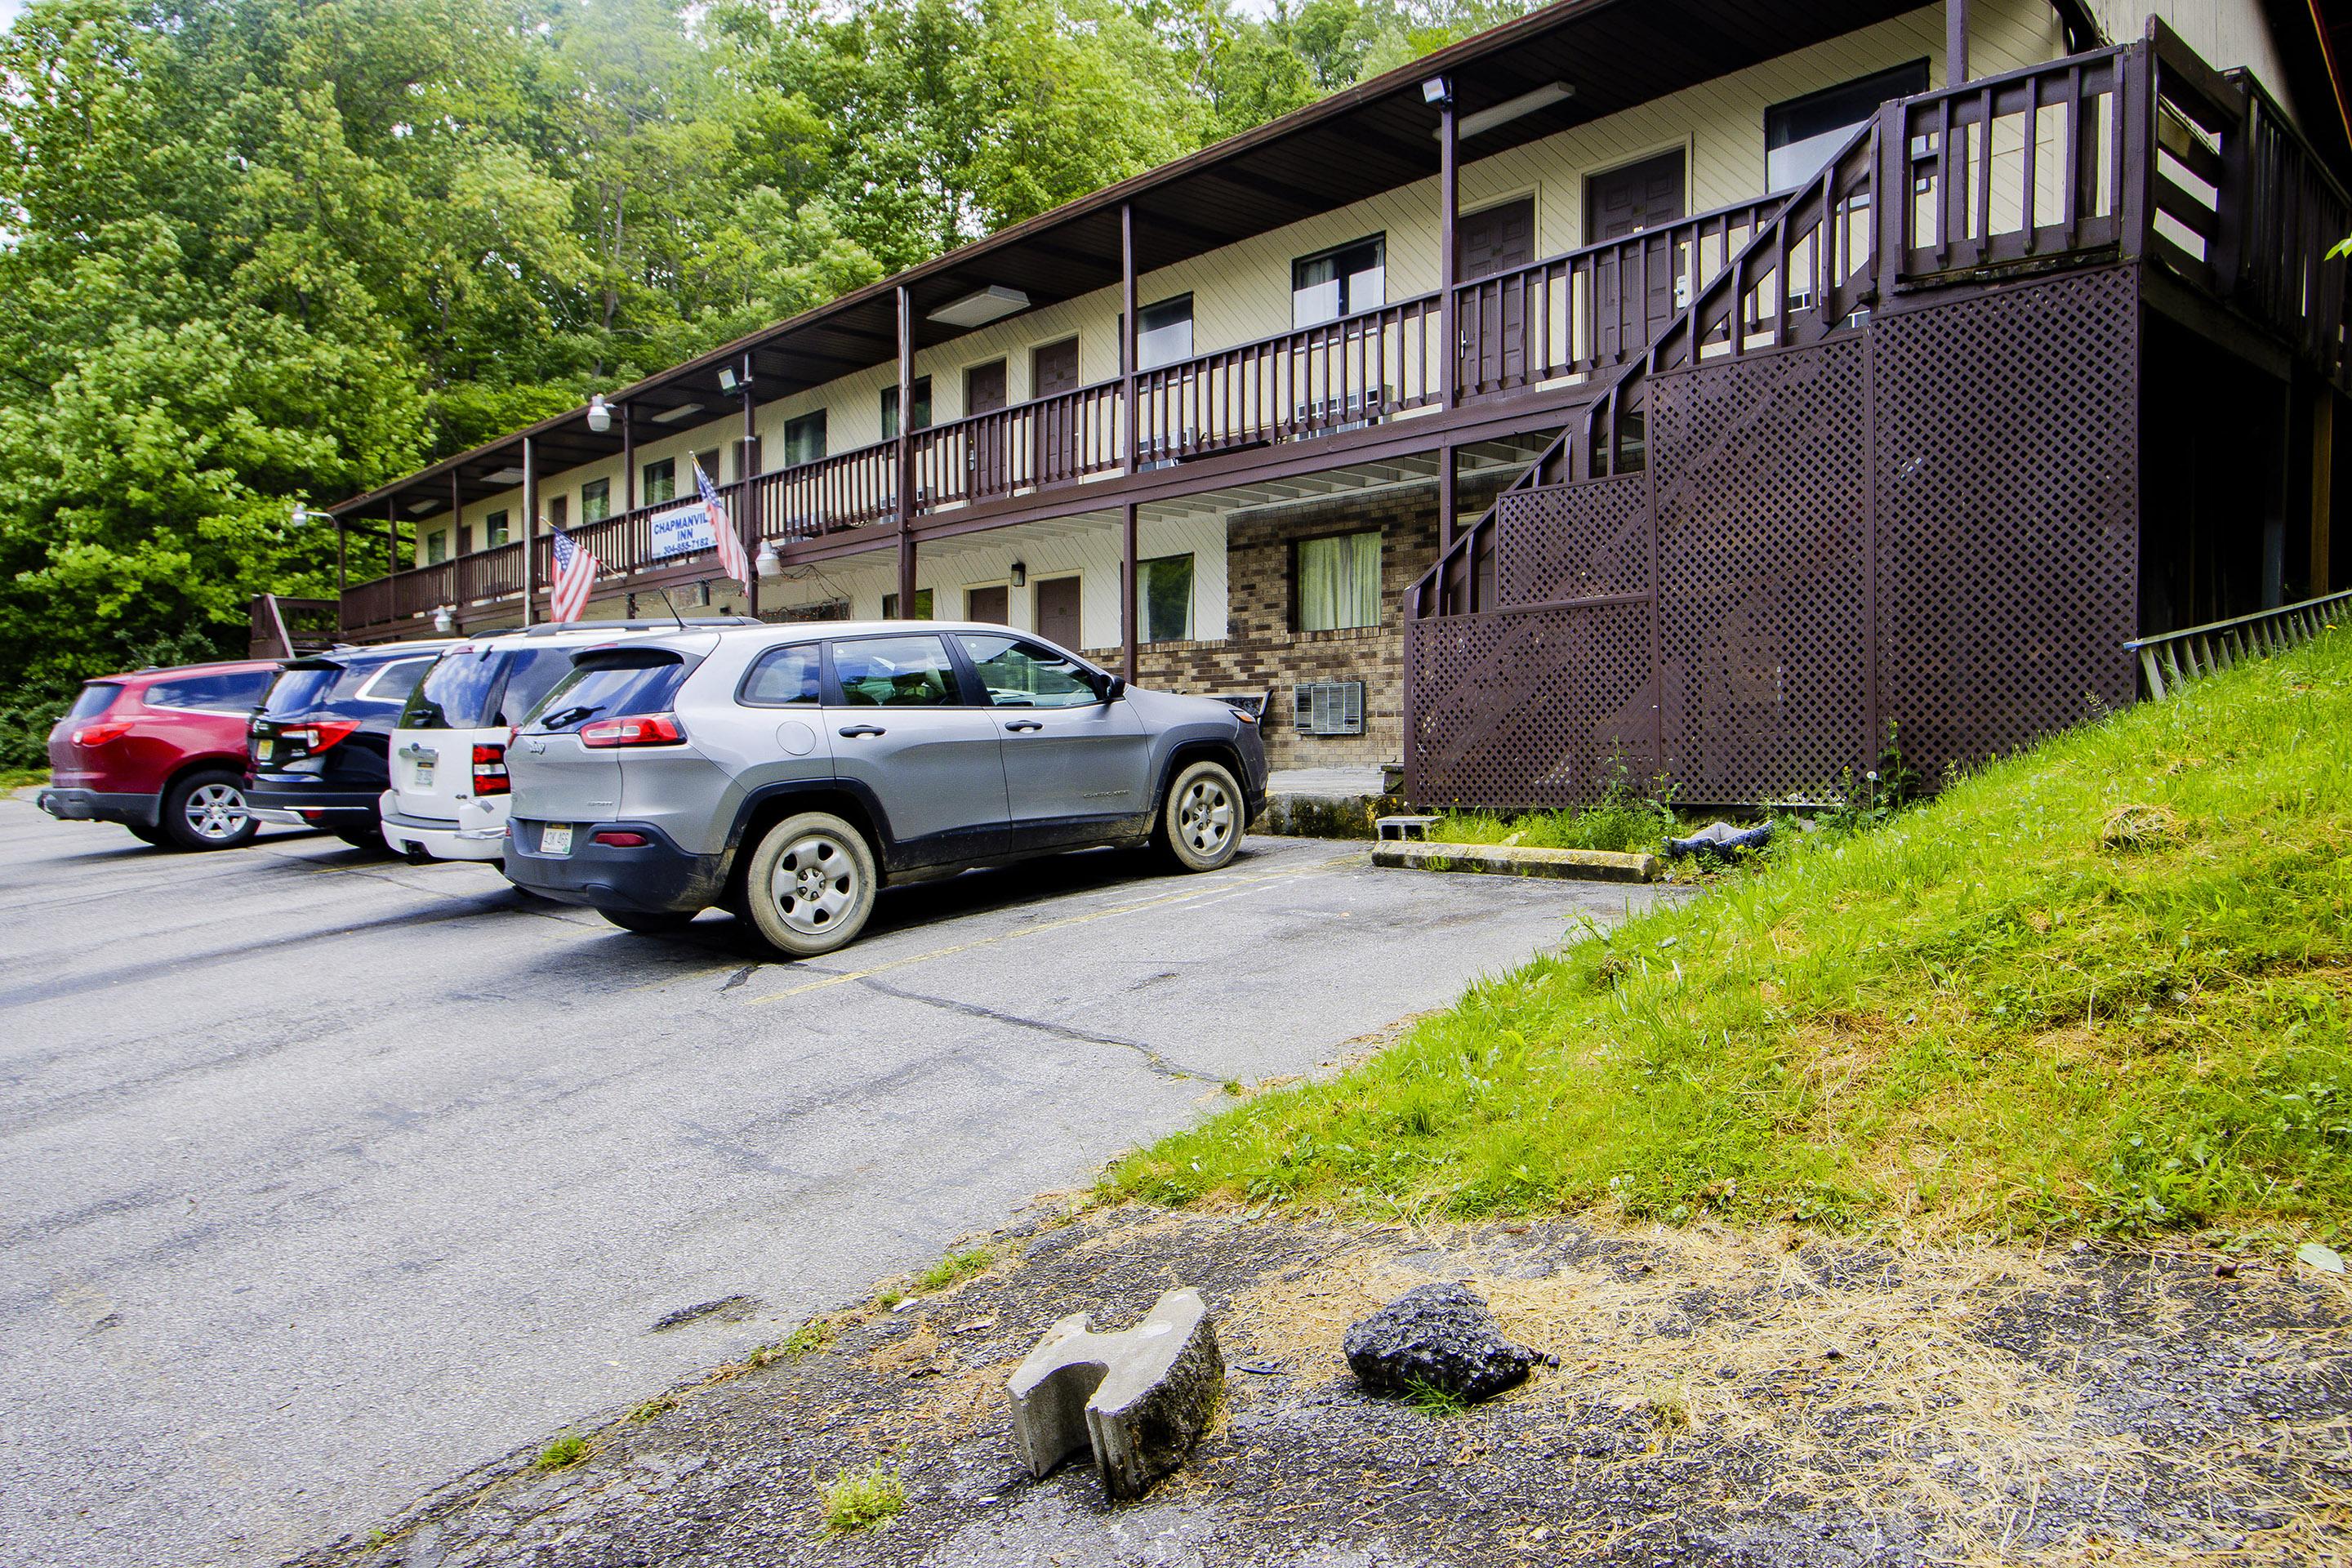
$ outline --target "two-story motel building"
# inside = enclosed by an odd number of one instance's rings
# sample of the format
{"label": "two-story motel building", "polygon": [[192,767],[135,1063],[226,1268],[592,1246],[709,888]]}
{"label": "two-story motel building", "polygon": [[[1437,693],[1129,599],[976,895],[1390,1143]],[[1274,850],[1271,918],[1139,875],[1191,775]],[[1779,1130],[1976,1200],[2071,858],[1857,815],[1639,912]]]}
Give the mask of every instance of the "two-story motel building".
{"label": "two-story motel building", "polygon": [[[1003,622],[1073,646],[1150,685],[1272,698],[1266,731],[1277,767],[1406,760],[1420,796],[1512,805],[1580,799],[1618,763],[1676,777],[1685,799],[1759,800],[1867,761],[1889,721],[1927,765],[2011,746],[2137,689],[2129,638],[2338,589],[2336,410],[2345,396],[2344,264],[2322,257],[2352,226],[2342,31],[2300,0],[1562,0],[1519,20],[331,509],[345,537],[341,629],[367,640],[543,617],[554,523],[605,563],[593,615],[712,603],[782,620],[909,615]],[[719,579],[710,552],[658,557],[649,520],[691,496],[695,460],[720,482],[761,574],[749,592]]]}

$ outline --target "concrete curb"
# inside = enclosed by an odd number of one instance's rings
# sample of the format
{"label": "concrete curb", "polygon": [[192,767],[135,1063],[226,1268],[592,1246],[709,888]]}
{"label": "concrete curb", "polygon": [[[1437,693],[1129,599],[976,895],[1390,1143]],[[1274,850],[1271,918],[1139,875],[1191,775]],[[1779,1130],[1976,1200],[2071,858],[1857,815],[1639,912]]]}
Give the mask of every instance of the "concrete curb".
{"label": "concrete curb", "polygon": [[1655,856],[1644,854],[1423,841],[1381,843],[1370,855],[1374,866],[1395,868],[1461,871],[1559,879],[1641,883],[1655,881],[1659,864]]}
{"label": "concrete curb", "polygon": [[1164,1293],[1149,1314],[1130,1330],[1091,1332],[1087,1312],[1071,1314],[1055,1324],[1007,1383],[1013,1448],[1033,1477],[1042,1478],[1071,1453],[1091,1447],[1107,1494],[1117,1500],[1140,1498],[1160,1479],[1176,1468],[1206,1428],[1223,1386],[1223,1364],[1206,1307],[1196,1290],[1183,1287]]}

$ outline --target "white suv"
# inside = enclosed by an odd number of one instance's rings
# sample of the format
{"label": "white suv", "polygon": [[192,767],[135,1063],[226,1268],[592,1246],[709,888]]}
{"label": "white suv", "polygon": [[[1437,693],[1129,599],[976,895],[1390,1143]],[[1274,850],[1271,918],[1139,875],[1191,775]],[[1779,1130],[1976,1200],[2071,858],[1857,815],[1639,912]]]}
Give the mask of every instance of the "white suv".
{"label": "white suv", "polygon": [[740,616],[690,620],[562,623],[475,636],[446,649],[416,688],[390,738],[389,787],[380,797],[383,837],[394,852],[415,858],[497,860],[502,858],[510,799],[506,752],[515,729],[544,695],[571,670],[574,656],[588,648],[615,646],[649,633],[696,626],[753,624]]}

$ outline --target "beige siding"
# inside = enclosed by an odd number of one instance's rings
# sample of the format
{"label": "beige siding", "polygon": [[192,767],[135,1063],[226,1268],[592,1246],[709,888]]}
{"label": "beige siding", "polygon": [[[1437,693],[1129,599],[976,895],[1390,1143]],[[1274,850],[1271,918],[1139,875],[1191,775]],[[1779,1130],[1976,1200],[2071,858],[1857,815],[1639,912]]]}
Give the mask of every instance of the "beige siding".
{"label": "beige siding", "polygon": [[[1538,256],[1558,255],[1583,244],[1583,193],[1588,177],[1670,147],[1686,151],[1686,209],[1697,213],[1764,195],[1763,116],[1771,104],[1911,60],[1927,58],[1932,83],[1942,84],[1943,7],[1932,5],[1529,144],[1481,159],[1475,141],[1466,146],[1461,194],[1465,212],[1531,194],[1536,203]],[[1387,237],[1387,298],[1392,301],[1434,291],[1438,281],[1436,180],[1432,178],[1144,276],[1138,286],[1144,305],[1189,291],[1193,297],[1195,351],[1202,353],[1275,335],[1291,327],[1290,270],[1293,259],[1378,233]],[[1118,374],[1118,289],[1108,288],[997,323],[919,354],[917,374],[931,377],[934,423],[962,417],[964,371],[999,357],[1006,361],[1008,398],[1016,404],[1030,397],[1033,349],[1076,334],[1083,383],[1106,382]],[[887,364],[761,406],[755,417],[768,468],[780,466],[785,422],[820,406],[827,411],[827,451],[837,455],[880,440],[880,393],[896,380]],[[1972,7],[1972,68],[1983,75],[2058,57],[2064,49],[2053,10],[2042,0],[1988,0]],[[693,450],[727,447],[740,433],[740,415],[729,410],[658,437],[639,428],[638,463],[674,457],[682,469]],[[612,479],[615,510],[624,503],[618,459],[550,475],[542,497],[567,496],[576,521],[581,484],[601,477]],[[520,521],[520,488],[465,509],[478,533],[482,515],[502,507]],[[2200,0],[2206,12],[2251,11],[2252,0]],[[1087,637],[1097,637],[1089,600]]]}
{"label": "beige siding", "polygon": [[2183,41],[2217,69],[2245,66],[2291,113],[2295,108],[2288,94],[2278,46],[2264,18],[2258,0],[2090,0],[2090,8],[2109,39],[2120,43],[2143,36],[2149,16],[2160,16]]}

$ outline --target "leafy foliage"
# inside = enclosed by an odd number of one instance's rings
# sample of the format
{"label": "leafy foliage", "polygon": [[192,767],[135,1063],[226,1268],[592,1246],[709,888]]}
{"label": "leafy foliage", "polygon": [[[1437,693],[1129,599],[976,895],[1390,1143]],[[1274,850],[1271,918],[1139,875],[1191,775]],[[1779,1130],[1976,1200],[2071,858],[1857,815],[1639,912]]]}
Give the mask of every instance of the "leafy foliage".
{"label": "leafy foliage", "polygon": [[236,650],[252,594],[326,592],[332,584],[332,538],[288,522],[291,503],[341,498],[562,408],[1307,101],[1519,9],[1490,0],[1313,0],[1255,21],[1223,0],[35,0],[0,37],[0,669],[14,679],[0,748],[66,689],[163,637],[203,654]]}

